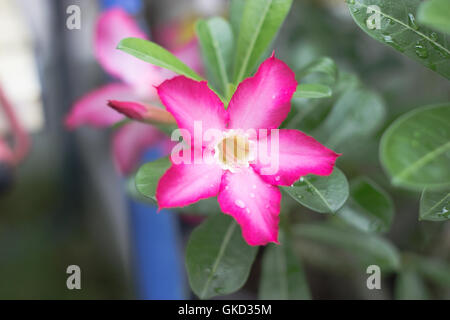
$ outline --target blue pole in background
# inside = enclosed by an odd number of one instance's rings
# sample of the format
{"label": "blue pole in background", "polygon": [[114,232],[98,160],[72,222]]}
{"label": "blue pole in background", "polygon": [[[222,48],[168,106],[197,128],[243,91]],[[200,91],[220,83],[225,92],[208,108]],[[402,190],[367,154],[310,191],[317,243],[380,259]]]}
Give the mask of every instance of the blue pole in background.
{"label": "blue pole in background", "polygon": [[[131,251],[133,272],[137,290],[137,298],[142,299],[169,299],[178,300],[186,298],[185,282],[183,270],[183,257],[181,251],[181,243],[179,237],[179,226],[176,214],[166,210],[157,213],[157,207],[138,202],[133,199],[129,198],[130,220]],[[138,14],[143,7],[142,0],[101,0],[101,6],[103,10],[114,7],[121,7],[131,14]],[[143,158],[143,162],[153,161],[161,154],[155,149],[148,152]]]}

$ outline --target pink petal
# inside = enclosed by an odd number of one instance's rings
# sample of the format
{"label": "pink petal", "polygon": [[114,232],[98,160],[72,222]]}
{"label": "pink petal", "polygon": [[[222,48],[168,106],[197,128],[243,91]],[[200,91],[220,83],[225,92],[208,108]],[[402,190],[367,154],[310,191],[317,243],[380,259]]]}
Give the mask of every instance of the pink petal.
{"label": "pink petal", "polygon": [[[297,130],[282,129],[278,130],[279,136],[278,161],[278,165],[276,165],[276,148],[270,153],[272,146],[272,140],[270,135],[266,138],[261,138],[258,142],[258,156],[261,150],[268,150],[264,154],[270,157],[273,162],[275,170],[271,172],[267,172],[270,164],[259,156],[256,163],[252,165],[256,172],[260,174],[262,179],[270,184],[290,186],[301,177],[310,174],[325,176],[331,174],[336,160],[340,155],[322,145],[313,138]],[[266,167],[266,171],[262,170]]]}
{"label": "pink petal", "polygon": [[217,195],[219,191],[223,170],[216,164],[207,164],[203,162],[198,164],[191,162],[191,164],[173,164],[161,178],[159,181],[156,192],[156,198],[160,209],[171,207],[183,207],[202,199],[212,197]]}
{"label": "pink petal", "polygon": [[116,83],[114,84],[109,84],[87,94],[77,101],[75,103],[65,121],[67,128],[72,129],[76,128],[82,125],[88,125],[96,127],[104,127],[109,126],[123,119],[125,117],[107,106],[108,100],[112,99],[123,100],[133,100],[137,99],[136,95],[131,87],[124,84]]}
{"label": "pink petal", "polygon": [[296,89],[297,85],[293,71],[282,61],[273,56],[262,63],[254,77],[248,78],[241,82],[231,100],[228,108],[230,119],[229,127],[239,129],[266,129],[277,128],[284,121],[290,110],[290,101]]}
{"label": "pink petal", "polygon": [[278,228],[281,194],[278,188],[264,182],[258,174],[254,172],[251,167],[235,173],[228,171],[223,175],[218,201],[223,212],[234,217],[241,227],[243,236],[249,245],[264,245],[270,242],[278,243]]}
{"label": "pink petal", "polygon": [[108,106],[109,106],[118,112],[123,114],[129,118],[140,121],[155,122],[160,123],[171,124],[175,124],[175,120],[171,114],[163,108],[146,104],[142,104],[135,102],[128,102],[122,101],[112,100],[108,102]]}
{"label": "pink petal", "polygon": [[4,163],[12,166],[14,162],[14,155],[9,145],[0,137],[0,163]]}
{"label": "pink petal", "polygon": [[191,136],[191,145],[193,145],[194,133],[194,121],[201,125],[203,134],[209,129],[225,129],[227,118],[227,114],[222,102],[217,96],[207,85],[206,81],[197,82],[184,76],[178,76],[170,80],[166,80],[157,88],[160,99],[170,113],[174,116],[179,128],[188,130]]}
{"label": "pink petal", "polygon": [[131,85],[142,94],[155,94],[153,86],[161,83],[164,79],[160,68],[147,63],[117,49],[116,48],[121,40],[128,37],[133,37],[147,39],[146,34],[140,29],[135,20],[122,9],[118,8],[113,8],[102,13],[97,21],[95,41],[95,52],[97,59],[104,69],[113,76],[118,78]]}
{"label": "pink petal", "polygon": [[112,145],[114,157],[117,169],[122,175],[126,175],[132,172],[137,166],[141,158],[146,150],[164,140],[169,139],[166,136],[154,127],[147,124],[136,122],[131,122],[122,126],[114,135]]}

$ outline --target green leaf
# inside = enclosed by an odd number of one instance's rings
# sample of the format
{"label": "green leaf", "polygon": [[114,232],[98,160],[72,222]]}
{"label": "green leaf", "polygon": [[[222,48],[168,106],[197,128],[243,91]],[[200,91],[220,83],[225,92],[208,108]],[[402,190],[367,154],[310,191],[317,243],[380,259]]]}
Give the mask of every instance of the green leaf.
{"label": "green leaf", "polygon": [[[358,26],[375,39],[389,46],[440,74],[448,79],[450,78],[450,42],[448,36],[444,34],[439,34],[416,23],[414,15],[422,1],[420,0],[410,0],[406,1],[394,0],[348,0],[347,2],[352,16]],[[375,18],[380,16],[380,28],[377,27]]]}
{"label": "green leaf", "polygon": [[294,235],[336,248],[339,248],[347,251],[355,256],[361,264],[366,266],[374,264],[379,266],[386,271],[399,269],[400,259],[397,249],[389,242],[373,233],[367,233],[361,232],[355,229],[341,227],[323,223],[321,224],[303,224],[295,226],[292,230]]}
{"label": "green leaf", "polygon": [[450,1],[446,0],[430,0],[423,2],[420,6],[417,14],[418,20],[420,23],[442,32],[450,34]]}
{"label": "green leaf", "polygon": [[167,157],[151,162],[147,163],[141,166],[137,173],[136,172],[135,181],[136,189],[143,195],[147,198],[152,200],[156,204],[156,197],[155,197],[157,185],[161,177],[167,170],[171,165],[170,161]]}
{"label": "green leaf", "polygon": [[419,273],[424,277],[428,279],[437,285],[441,287],[445,287],[450,288],[450,266],[449,264],[439,260],[421,257],[419,256],[414,256],[414,263]]}
{"label": "green leaf", "polygon": [[382,123],[385,115],[385,107],[383,102],[379,96],[374,93],[364,89],[357,89],[346,92],[342,95],[334,106],[322,125],[317,129],[317,134],[319,141],[323,140],[328,147],[335,148],[344,144],[348,145],[351,139],[363,138],[374,134]]}
{"label": "green leaf", "polygon": [[265,249],[262,264],[262,271],[259,289],[259,299],[264,300],[310,300],[311,296],[304,272],[299,260],[292,251],[289,240],[282,241],[280,239],[281,245],[270,244]]}
{"label": "green leaf", "polygon": [[426,286],[423,280],[420,275],[413,271],[408,270],[406,271],[402,271],[397,277],[395,285],[395,298],[398,300],[425,300],[430,298],[430,295]]}
{"label": "green leaf", "polygon": [[230,22],[234,36],[237,38],[239,34],[241,21],[242,21],[242,18],[245,6],[246,0],[231,0],[230,9]]}
{"label": "green leaf", "polygon": [[432,189],[440,189],[450,185],[450,168],[449,164],[450,154],[450,103],[424,107],[411,111],[397,119],[385,132],[381,140],[380,149],[381,161],[386,171],[391,177],[391,182],[395,185],[415,190],[420,190],[425,187]]}
{"label": "green leaf", "polygon": [[147,40],[136,38],[126,38],[120,42],[117,48],[118,49],[149,63],[171,70],[179,74],[198,81],[204,80],[196,72],[191,69],[170,52],[153,42]]}
{"label": "green leaf", "polygon": [[240,228],[232,218],[224,214],[218,214],[210,217],[203,223],[193,231],[187,245],[186,260],[186,264],[190,286],[196,295],[202,299],[208,299],[215,296],[230,294],[240,289],[246,281],[257,252],[258,247],[248,245],[241,236]]}
{"label": "green leaf", "polygon": [[332,89],[328,86],[322,84],[304,83],[306,84],[301,84],[297,86],[297,89],[293,96],[296,98],[321,98],[330,97],[332,94]]}
{"label": "green leaf", "polygon": [[385,232],[389,230],[393,219],[394,209],[393,202],[388,194],[372,181],[367,178],[361,178],[356,180],[352,181],[350,189],[350,197],[345,206],[339,210],[338,215],[341,218],[349,224],[363,231],[370,232]]}
{"label": "green leaf", "polygon": [[315,60],[304,67],[296,73],[297,78],[301,79],[309,75],[314,73],[318,73],[326,75],[331,78],[333,83],[337,80],[338,76],[338,69],[335,63],[331,58],[327,57],[322,57],[316,60]]}
{"label": "green leaf", "polygon": [[236,84],[242,81],[246,76],[250,75],[260,58],[272,41],[279,29],[289,11],[292,4],[292,0],[247,0],[244,7],[240,25],[240,30],[238,39],[235,59],[234,78],[233,80]]}
{"label": "green leaf", "polygon": [[219,17],[215,17],[206,21],[204,20],[199,20],[196,25],[196,32],[201,46],[202,52],[206,66],[213,79],[213,83],[217,83],[222,90],[222,94],[226,97],[228,96],[228,86],[229,80],[228,75],[230,71],[232,60],[234,41],[233,34],[230,25],[225,19]]}
{"label": "green leaf", "polygon": [[420,211],[419,220],[438,221],[444,221],[450,219],[450,191],[449,189],[438,191],[431,191],[425,188],[422,193],[420,201]]}
{"label": "green leaf", "polygon": [[323,176],[309,175],[304,177],[298,181],[291,187],[282,187],[290,196],[301,204],[310,209],[317,212],[335,214],[337,210],[343,206],[349,195],[349,188],[347,180],[344,174],[336,167],[335,168],[330,176]]}

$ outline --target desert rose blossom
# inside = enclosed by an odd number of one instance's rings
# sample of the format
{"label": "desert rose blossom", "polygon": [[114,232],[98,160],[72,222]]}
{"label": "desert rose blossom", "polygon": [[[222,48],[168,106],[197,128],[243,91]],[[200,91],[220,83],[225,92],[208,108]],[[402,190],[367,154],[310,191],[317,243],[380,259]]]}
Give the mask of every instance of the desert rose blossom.
{"label": "desert rose blossom", "polygon": [[[190,153],[189,158],[196,154],[202,155],[202,161],[187,161],[180,163],[173,151],[171,157],[172,165],[159,181],[156,192],[156,197],[160,209],[165,208],[186,206],[202,199],[217,196],[222,211],[234,217],[241,227],[243,236],[249,245],[264,245],[270,242],[278,243],[278,229],[281,195],[278,186],[289,186],[306,174],[331,175],[336,160],[339,155],[300,131],[287,129],[271,130],[278,128],[290,111],[290,101],[297,86],[294,74],[286,64],[273,56],[263,62],[254,76],[246,79],[239,85],[226,110],[220,98],[207,85],[205,81],[199,82],[180,76],[165,81],[157,88],[159,96],[166,108],[174,117],[185,138],[186,142],[190,144],[189,149],[181,151]],[[263,161],[260,154],[252,151],[255,147],[272,151],[270,144],[275,142],[278,150],[269,156],[277,159],[278,166],[274,172],[265,172],[267,162]],[[195,132],[197,123],[201,124],[203,132],[213,129],[221,134],[213,139],[202,139],[196,144]],[[269,135],[249,134],[245,132],[260,131],[269,130]],[[276,133],[277,139],[270,139]],[[234,147],[227,149],[227,144]]]}
{"label": "desert rose blossom", "polygon": [[[160,143],[164,146],[169,145],[168,137],[154,127],[144,122],[158,122],[162,119],[166,122],[174,121],[172,116],[163,108],[156,105],[159,100],[154,87],[170,77],[174,76],[173,72],[143,62],[116,49],[117,45],[124,37],[135,37],[148,39],[147,35],[140,29],[136,21],[121,8],[113,8],[102,13],[97,20],[95,31],[94,50],[96,59],[106,72],[118,81],[107,84],[85,95],[76,102],[65,120],[66,128],[73,129],[86,125],[99,128],[108,127],[128,117],[135,117],[137,121],[133,121],[122,126],[115,132],[112,143],[112,147],[116,166],[121,173],[125,175],[130,173],[138,163],[143,151]],[[185,62],[189,65],[191,60],[198,66],[199,53],[195,56],[196,51],[192,47],[191,41],[184,49],[180,47],[175,54],[191,59]],[[114,103],[116,101],[141,101],[138,111],[134,109],[126,110],[131,105]]]}

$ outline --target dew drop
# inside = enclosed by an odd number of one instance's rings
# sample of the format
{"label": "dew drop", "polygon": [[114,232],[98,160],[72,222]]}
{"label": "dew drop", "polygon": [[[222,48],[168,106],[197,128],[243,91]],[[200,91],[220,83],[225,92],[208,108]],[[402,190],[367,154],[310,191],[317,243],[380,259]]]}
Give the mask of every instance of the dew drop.
{"label": "dew drop", "polygon": [[275,179],[276,181],[280,181],[281,177],[280,176],[276,176]]}
{"label": "dew drop", "polygon": [[251,193],[250,196],[251,198],[255,198],[255,194],[253,193]]}
{"label": "dew drop", "polygon": [[404,51],[402,47],[396,42],[394,40],[390,35],[386,35],[382,37],[385,43],[393,47],[399,51],[402,52]]}
{"label": "dew drop", "polygon": [[428,56],[428,51],[425,45],[420,42],[417,42],[415,46],[415,52],[418,57],[423,58],[427,58]]}
{"label": "dew drop", "polygon": [[408,22],[409,26],[415,30],[418,30],[419,28],[417,24],[416,23],[414,15],[411,13],[409,13],[408,16]]}
{"label": "dew drop", "polygon": [[254,189],[256,189],[256,185],[255,184],[251,187]]}
{"label": "dew drop", "polygon": [[245,203],[241,200],[236,200],[235,203],[235,205],[239,207],[240,208],[245,208]]}
{"label": "dew drop", "polygon": [[250,209],[248,208],[246,208],[246,212],[249,213],[250,213]]}
{"label": "dew drop", "polygon": [[437,41],[438,39],[438,34],[436,32],[432,32],[430,35],[430,37],[433,41]]}

